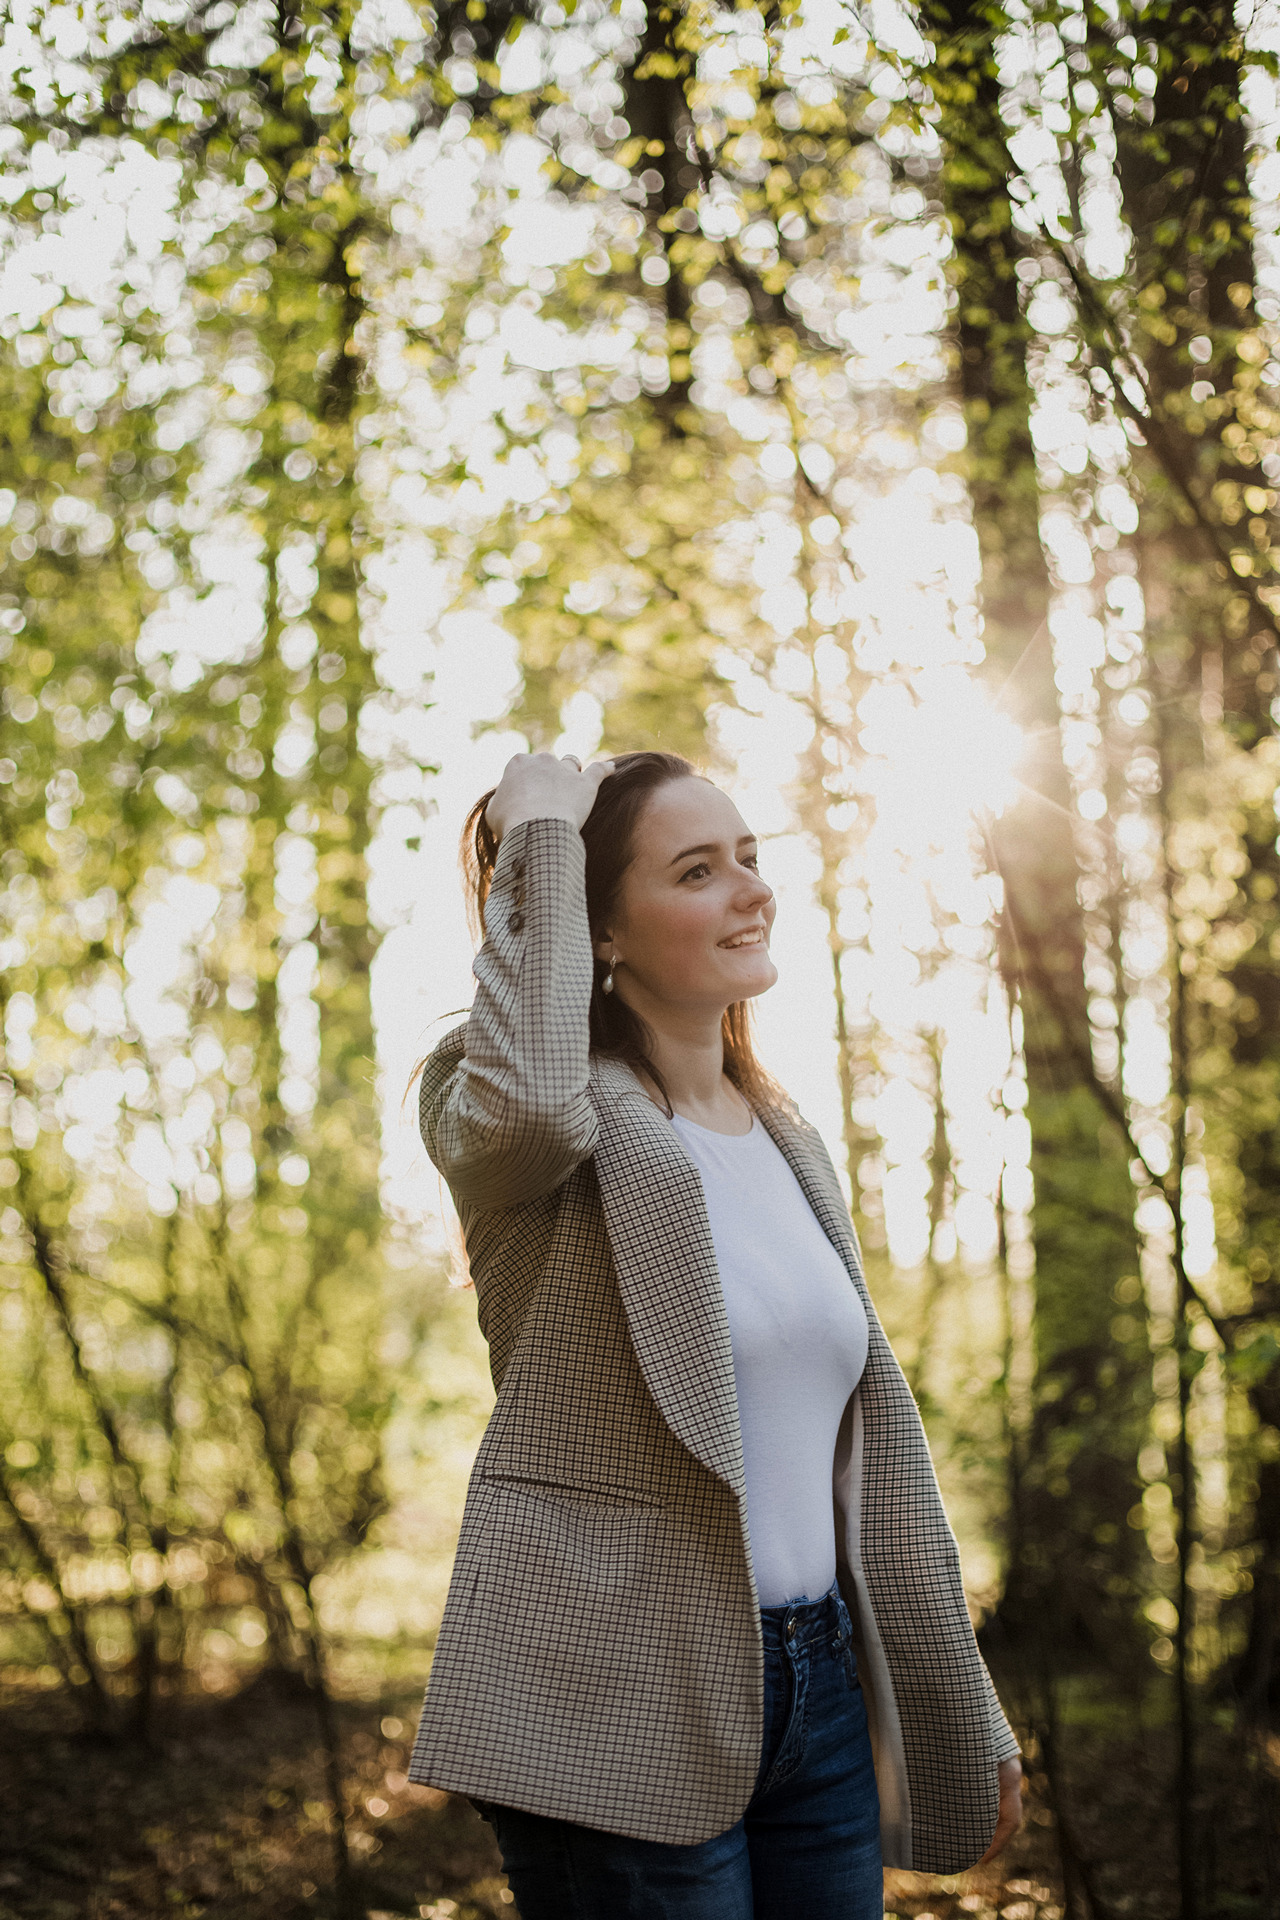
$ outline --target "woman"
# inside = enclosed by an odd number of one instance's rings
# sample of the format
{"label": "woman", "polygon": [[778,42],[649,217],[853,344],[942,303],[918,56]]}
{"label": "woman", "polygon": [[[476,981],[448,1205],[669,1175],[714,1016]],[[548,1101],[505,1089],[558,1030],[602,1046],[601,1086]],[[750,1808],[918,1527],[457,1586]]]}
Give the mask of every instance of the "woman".
{"label": "woman", "polygon": [[498,1399],[476,1461],[410,1777],[471,1796],[494,1825],[522,1920],[881,1920],[883,1863],[952,1873],[1001,1846],[1020,1818],[1018,1750],[973,1640],[955,1552],[914,1403],[874,1316],[842,1193],[822,1144],[754,1061],[746,1005],[777,978],[768,950],[776,904],[758,869],[755,842],[730,800],[676,756],[637,752],[581,770],[573,757],[517,756],[467,822],[483,940],[471,1015],[426,1062],[420,1100],[424,1140],[457,1200]]}

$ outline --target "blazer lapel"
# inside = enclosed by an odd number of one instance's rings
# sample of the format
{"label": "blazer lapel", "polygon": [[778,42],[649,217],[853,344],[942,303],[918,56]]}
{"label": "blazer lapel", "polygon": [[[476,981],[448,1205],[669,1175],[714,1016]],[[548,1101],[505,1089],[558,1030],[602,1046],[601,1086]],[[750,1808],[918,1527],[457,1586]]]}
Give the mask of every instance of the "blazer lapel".
{"label": "blazer lapel", "polygon": [[600,1195],[633,1346],[648,1389],[673,1434],[705,1466],[744,1498],[743,1462],[729,1328],[700,1178],[665,1116],[646,1095],[633,1074],[618,1062],[593,1061],[590,1092],[600,1126],[595,1156]]}
{"label": "blazer lapel", "polygon": [[824,1232],[842,1258],[860,1292],[865,1294],[865,1283],[860,1256],[848,1211],[824,1148],[814,1149],[809,1143],[807,1127],[794,1121],[785,1111],[761,1105],[756,1112],[791,1168]]}

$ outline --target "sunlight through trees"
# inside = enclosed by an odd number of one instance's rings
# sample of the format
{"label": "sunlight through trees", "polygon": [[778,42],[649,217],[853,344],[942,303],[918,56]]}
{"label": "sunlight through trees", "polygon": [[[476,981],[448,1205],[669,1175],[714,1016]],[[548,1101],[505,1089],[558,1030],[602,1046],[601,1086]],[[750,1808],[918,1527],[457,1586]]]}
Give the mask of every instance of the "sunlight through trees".
{"label": "sunlight through trees", "polygon": [[[338,1910],[364,1912],[335,1697],[358,1686],[351,1597],[448,1418],[437,1353],[477,1436],[484,1396],[452,1347],[437,1196],[406,1148],[399,1099],[424,1035],[467,991],[451,836],[509,751],[671,748],[702,761],[759,825],[797,957],[760,1020],[772,1063],[826,1132],[959,1523],[975,1609],[1019,1716],[1069,1912],[1214,1912],[1229,1830],[1240,1902],[1257,1895],[1280,1694],[1280,597],[1273,554],[1280,475],[1280,256],[1276,243],[1279,15],[1207,4],[658,6],[655,0],[382,0],[333,5],[21,0],[0,26],[0,655],[0,992],[6,1061],[0,1083],[0,1525],[5,1673],[72,1698],[100,1732],[146,1738],[166,1698],[289,1672],[319,1716]],[[1133,1868],[1123,1791],[1096,1777],[1100,1722],[1120,1753],[1146,1725],[1161,1858]],[[413,1610],[406,1599],[368,1639],[376,1666]]]}

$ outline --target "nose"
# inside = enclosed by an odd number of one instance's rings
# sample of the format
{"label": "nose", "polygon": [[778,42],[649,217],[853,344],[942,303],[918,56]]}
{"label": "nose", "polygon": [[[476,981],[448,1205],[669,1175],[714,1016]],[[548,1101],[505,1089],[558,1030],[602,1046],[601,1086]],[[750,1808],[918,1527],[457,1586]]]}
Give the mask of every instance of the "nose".
{"label": "nose", "polygon": [[773,890],[761,876],[749,869],[744,869],[742,890],[740,896],[740,903],[747,907],[765,907],[774,900]]}

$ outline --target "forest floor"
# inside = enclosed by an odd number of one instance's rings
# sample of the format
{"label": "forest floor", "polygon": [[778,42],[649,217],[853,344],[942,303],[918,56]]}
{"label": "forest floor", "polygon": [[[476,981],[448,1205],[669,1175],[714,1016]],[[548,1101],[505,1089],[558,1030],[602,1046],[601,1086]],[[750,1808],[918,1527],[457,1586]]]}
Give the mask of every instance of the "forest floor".
{"label": "forest floor", "polygon": [[[0,1847],[0,1920],[320,1920],[328,1914],[332,1856],[313,1708],[305,1700],[262,1681],[231,1698],[165,1702],[151,1749],[85,1740],[60,1695],[14,1691],[0,1698],[0,1802],[7,1831]],[[408,1785],[405,1774],[417,1697],[345,1704],[340,1708],[352,1853],[370,1920],[517,1920],[490,1832],[464,1800]],[[1141,1753],[1080,1747],[1075,1768],[1073,1840],[1093,1867],[1096,1920],[1163,1920],[1177,1911],[1168,1803],[1148,1735]],[[942,1880],[900,1873],[887,1876],[886,1912],[912,1920],[1059,1920],[1065,1905],[1054,1820],[1032,1791],[1028,1821],[997,1866]],[[1265,1916],[1273,1911],[1262,1868],[1260,1830],[1253,1812],[1236,1796],[1216,1824],[1205,1914]],[[1108,1782],[1106,1814],[1086,1781],[1099,1768]]]}

